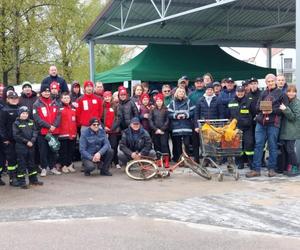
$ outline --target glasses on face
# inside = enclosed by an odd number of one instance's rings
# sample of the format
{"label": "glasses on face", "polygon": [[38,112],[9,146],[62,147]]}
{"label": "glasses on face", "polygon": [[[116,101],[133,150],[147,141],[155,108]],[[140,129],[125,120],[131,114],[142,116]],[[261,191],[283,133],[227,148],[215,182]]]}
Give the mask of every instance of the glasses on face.
{"label": "glasses on face", "polygon": [[97,127],[100,125],[97,123],[93,123],[92,126]]}

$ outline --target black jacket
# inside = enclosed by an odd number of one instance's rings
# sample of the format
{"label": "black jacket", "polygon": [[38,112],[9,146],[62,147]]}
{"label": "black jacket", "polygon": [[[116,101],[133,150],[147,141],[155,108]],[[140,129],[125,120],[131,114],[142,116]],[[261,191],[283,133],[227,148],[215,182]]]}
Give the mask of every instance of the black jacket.
{"label": "black jacket", "polygon": [[217,96],[214,96],[211,101],[210,105],[209,107],[205,97],[204,95],[203,97],[201,97],[196,105],[194,116],[194,126],[196,127],[200,126],[198,124],[198,120],[201,119],[223,119],[224,117],[224,112],[223,105],[220,101]]}
{"label": "black jacket", "polygon": [[257,112],[256,108],[258,100],[259,99],[262,92],[261,90],[257,89],[257,91],[253,92],[252,91],[246,96],[251,100],[252,104],[253,108],[254,106],[254,110],[252,110],[253,114],[257,115],[256,114]]}
{"label": "black jacket", "polygon": [[244,96],[243,98],[238,98],[237,96],[228,104],[229,116],[230,119],[234,119],[234,118],[238,121],[237,126],[238,128],[242,129],[246,129],[252,127],[253,123],[253,118],[254,114],[252,112],[251,105],[251,101],[248,97]]}
{"label": "black jacket", "polygon": [[152,148],[152,143],[151,138],[149,134],[146,130],[141,127],[135,136],[133,131],[130,127],[123,131],[122,137],[119,144],[120,145],[120,149],[127,157],[131,157],[132,152],[137,152],[141,154],[141,155],[148,156],[150,151]]}
{"label": "black jacket", "polygon": [[60,91],[61,93],[65,92],[69,92],[68,86],[65,80],[61,77],[57,75],[54,77],[50,75],[43,79],[43,80],[41,84],[41,86],[48,86],[46,87],[50,88],[50,84],[54,81],[58,83],[59,83],[60,87]]}
{"label": "black jacket", "polygon": [[154,108],[154,109],[150,111],[149,119],[149,123],[151,130],[155,131],[154,132],[158,129],[162,130],[163,131],[167,131],[169,128],[169,124],[168,111],[166,107],[161,108],[163,109]]}
{"label": "black jacket", "polygon": [[24,146],[28,147],[25,145],[30,141],[34,144],[36,141],[38,133],[34,123],[33,120],[28,119],[24,120],[22,120],[19,118],[17,118],[15,122],[13,124],[13,135],[14,139],[16,142],[16,147],[19,146],[21,147]]}
{"label": "black jacket", "polygon": [[118,111],[118,123],[120,124],[116,124],[117,128],[118,126],[122,129],[121,130],[127,129],[129,125],[132,118],[135,117],[139,117],[139,113],[137,108],[133,101],[132,101],[128,99],[127,100],[119,102]]}
{"label": "black jacket", "polygon": [[18,116],[18,110],[19,106],[18,105],[14,105],[6,104],[2,109],[0,112],[0,134],[1,140],[2,142],[7,141],[14,141],[13,137],[13,133],[12,128],[13,124]]}
{"label": "black jacket", "polygon": [[30,96],[25,95],[27,94],[22,93],[20,98],[19,101],[19,107],[24,106],[28,107],[28,108],[30,111],[30,119],[34,118],[33,117],[32,114],[33,106],[34,102],[38,99],[36,92],[32,91],[32,95]]}
{"label": "black jacket", "polygon": [[[256,106],[257,114],[256,118],[257,122],[258,122],[263,125],[273,125],[277,127],[280,127],[282,112],[279,108],[282,103],[286,105],[287,107],[288,103],[288,99],[286,95],[281,90],[276,87],[275,89],[269,90],[268,89],[262,92]],[[272,101],[272,113],[267,115],[264,115],[260,109],[260,101]]]}

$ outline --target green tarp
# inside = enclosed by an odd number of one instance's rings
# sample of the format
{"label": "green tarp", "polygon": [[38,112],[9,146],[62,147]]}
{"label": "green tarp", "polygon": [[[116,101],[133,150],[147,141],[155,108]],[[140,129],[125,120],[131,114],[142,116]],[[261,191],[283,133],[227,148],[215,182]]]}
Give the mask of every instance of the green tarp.
{"label": "green tarp", "polygon": [[231,77],[236,80],[240,80],[247,79],[251,77],[264,78],[266,74],[271,73],[276,74],[276,70],[268,68],[260,67],[241,61],[231,56],[224,51],[217,45],[202,45],[198,46],[186,45],[173,45],[151,44],[134,58],[125,64],[118,66],[108,71],[96,74],[95,81],[101,81],[105,83],[113,83],[134,80],[152,81],[161,82],[170,82],[175,81],[183,75],[187,75],[191,80],[206,73],[210,72],[216,80],[228,77]]}

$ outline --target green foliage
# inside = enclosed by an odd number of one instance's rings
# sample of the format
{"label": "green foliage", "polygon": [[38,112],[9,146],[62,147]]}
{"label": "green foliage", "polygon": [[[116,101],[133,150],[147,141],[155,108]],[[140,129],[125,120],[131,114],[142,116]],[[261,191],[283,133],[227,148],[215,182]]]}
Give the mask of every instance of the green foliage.
{"label": "green foliage", "polygon": [[[40,82],[47,74],[49,66],[53,64],[57,65],[60,74],[69,82],[75,79],[81,82],[89,77],[89,69],[88,46],[80,39],[83,33],[100,12],[103,6],[99,5],[99,0],[84,1],[80,0],[27,0],[19,1],[1,0],[0,5],[0,82],[8,83],[20,83],[26,80],[33,82]],[[123,53],[123,48],[119,46],[95,45],[96,71],[99,72],[113,67],[119,64]]]}

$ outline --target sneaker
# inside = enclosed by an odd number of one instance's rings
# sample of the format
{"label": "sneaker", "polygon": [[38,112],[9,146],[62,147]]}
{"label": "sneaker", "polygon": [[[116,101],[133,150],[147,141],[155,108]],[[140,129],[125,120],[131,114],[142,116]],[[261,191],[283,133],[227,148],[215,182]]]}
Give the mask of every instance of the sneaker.
{"label": "sneaker", "polygon": [[275,171],[271,169],[271,170],[268,171],[268,177],[275,177],[276,175]]}
{"label": "sneaker", "polygon": [[69,170],[67,166],[63,166],[61,170],[62,172],[66,174],[67,173],[69,173]]}
{"label": "sneaker", "polygon": [[118,164],[116,164],[116,168],[119,169],[121,169],[121,166]]}
{"label": "sneaker", "polygon": [[77,171],[76,170],[73,166],[73,164],[72,164],[67,167],[69,171],[69,172],[73,173]]}
{"label": "sneaker", "polygon": [[61,171],[60,173],[56,168],[52,168],[50,171],[52,174],[57,175],[61,175]]}
{"label": "sneaker", "polygon": [[40,174],[41,177],[46,177],[47,173],[47,170],[46,169],[42,169],[41,173]]}
{"label": "sneaker", "polygon": [[253,170],[249,171],[251,172],[246,173],[246,177],[248,178],[257,177],[261,176],[261,173]]}

